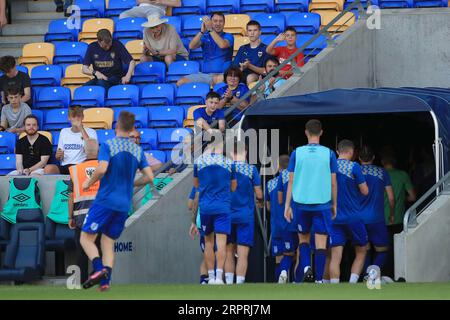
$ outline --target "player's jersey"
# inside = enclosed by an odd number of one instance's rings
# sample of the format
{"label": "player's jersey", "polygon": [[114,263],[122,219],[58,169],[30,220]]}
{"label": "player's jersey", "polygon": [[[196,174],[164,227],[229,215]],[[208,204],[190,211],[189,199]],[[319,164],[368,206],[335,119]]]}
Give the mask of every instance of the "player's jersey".
{"label": "player's jersey", "polygon": [[278,181],[278,177],[274,177],[274,178],[268,181],[266,185],[266,197],[270,202],[270,210],[271,230],[272,238],[281,238],[285,229],[287,222],[283,217],[284,213],[284,207],[278,203],[278,191],[277,187]]}
{"label": "player's jersey", "polygon": [[115,211],[125,212],[129,212],[131,207],[132,201],[133,188],[134,180],[137,169],[142,169],[149,166],[142,148],[126,137],[115,137],[114,139],[108,140],[101,145],[98,158],[99,162],[105,161],[109,163],[107,171],[100,182],[100,187],[94,203]]}
{"label": "player's jersey", "polygon": [[[282,203],[283,208],[285,207],[287,192],[288,185],[289,181],[289,171],[285,169],[286,170],[282,170],[282,171],[278,178],[277,187],[277,191],[279,192],[283,192],[283,205]],[[284,217],[284,208],[283,210],[282,219],[284,220],[285,228],[284,230],[293,232],[297,232],[297,227],[293,220],[289,224],[287,221]]]}
{"label": "player's jersey", "polygon": [[365,178],[361,171],[361,167],[358,163],[343,159],[337,159],[337,165],[338,169],[337,174],[337,182],[338,186],[337,199],[337,216],[332,222],[336,224],[345,224],[360,220],[361,216],[360,214],[361,208],[361,196],[359,189],[359,184],[365,183]]}
{"label": "player's jersey", "polygon": [[232,223],[246,223],[251,222],[254,218],[255,201],[254,196],[254,187],[261,186],[261,182],[259,173],[256,167],[245,162],[236,161],[235,164],[237,184],[237,188],[232,194],[231,208],[232,216]]}
{"label": "player's jersey", "polygon": [[199,191],[199,207],[202,215],[231,214],[231,181],[235,179],[236,172],[234,163],[229,159],[220,154],[203,154],[194,162],[194,177],[198,178],[199,184],[198,193]]}
{"label": "player's jersey", "polygon": [[361,218],[365,224],[370,224],[380,222],[384,222],[385,219],[384,214],[384,199],[385,187],[391,186],[391,181],[389,175],[385,169],[372,165],[362,165],[361,167],[363,175],[364,175],[369,189],[369,195],[362,197],[361,210]]}

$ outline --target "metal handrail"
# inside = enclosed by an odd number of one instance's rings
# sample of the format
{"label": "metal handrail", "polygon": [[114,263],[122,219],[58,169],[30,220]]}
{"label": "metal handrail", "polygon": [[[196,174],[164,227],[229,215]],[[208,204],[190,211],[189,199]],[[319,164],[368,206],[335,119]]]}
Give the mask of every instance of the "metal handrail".
{"label": "metal handrail", "polygon": [[[443,177],[432,187],[418,200],[407,210],[404,216],[403,221],[403,230],[408,233],[409,228],[414,228],[418,226],[417,218],[428,206],[430,204],[439,196],[440,192],[440,188],[444,186],[446,182],[450,182],[450,172],[446,172],[448,173]],[[434,192],[437,195],[432,199],[428,205],[419,212],[417,212],[418,207],[424,203]]]}

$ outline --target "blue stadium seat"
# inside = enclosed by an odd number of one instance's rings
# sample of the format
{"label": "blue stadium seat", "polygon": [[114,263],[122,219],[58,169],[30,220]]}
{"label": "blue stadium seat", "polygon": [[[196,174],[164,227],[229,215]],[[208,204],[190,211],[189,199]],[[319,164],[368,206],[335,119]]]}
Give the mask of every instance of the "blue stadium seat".
{"label": "blue stadium seat", "polygon": [[0,154],[0,175],[5,175],[12,171],[16,170],[16,158],[15,154]]}
{"label": "blue stadium seat", "polygon": [[105,1],[103,0],[75,0],[74,3],[75,5],[79,6],[80,10],[80,14],[82,18],[91,17],[103,18],[105,15]]}
{"label": "blue stadium seat", "polygon": [[412,8],[413,6],[413,0],[379,0],[379,6],[381,9],[388,8]]}
{"label": "blue stadium seat", "polygon": [[36,116],[38,119],[38,123],[39,129],[40,131],[43,127],[44,121],[44,114],[42,110],[32,109],[32,114]]}
{"label": "blue stadium seat", "polygon": [[447,7],[448,5],[448,0],[413,0],[413,7],[416,8],[420,8],[439,7]]}
{"label": "blue stadium seat", "polygon": [[138,129],[139,132],[141,136],[141,142],[140,144],[143,149],[146,150],[156,149],[157,145],[158,137],[157,131],[154,129],[140,128],[142,129]]}
{"label": "blue stadium seat", "polygon": [[303,33],[306,34],[315,34],[319,32],[321,22],[321,18],[319,14],[315,13],[310,13],[304,12],[306,13],[295,13],[290,16],[287,21],[287,26],[294,27],[299,34]]}
{"label": "blue stadium seat", "polygon": [[31,74],[31,83],[32,87],[41,86],[59,86],[61,82],[62,74],[62,70],[61,66],[55,65],[40,65],[42,66],[37,66],[32,69]]}
{"label": "blue stadium seat", "polygon": [[67,224],[57,223],[46,217],[45,222],[45,247],[46,251],[60,251],[64,252],[76,249],[75,238],[75,230],[70,230]]}
{"label": "blue stadium seat", "polygon": [[[52,110],[48,110],[45,114],[44,127],[43,129],[47,131],[55,131],[71,126],[69,121],[68,118],[68,109],[50,109]],[[53,132],[52,133],[52,139],[53,137]],[[53,139],[51,140],[55,140],[57,139]]]}
{"label": "blue stadium seat", "polygon": [[199,14],[197,15],[205,14],[206,10],[206,7],[205,0],[182,0],[182,6],[180,7],[173,7],[172,10],[172,16],[188,15]]}
{"label": "blue stadium seat", "polygon": [[160,107],[156,107],[148,108],[149,116],[149,122],[148,126],[152,128],[172,127],[173,128],[182,127],[184,118],[184,110],[182,107],[174,106],[164,106]]}
{"label": "blue stadium seat", "polygon": [[259,12],[264,12],[268,13],[270,12],[274,12],[274,0],[240,0],[240,13]]}
{"label": "blue stadium seat", "polygon": [[167,75],[166,80],[166,82],[176,82],[182,77],[186,75],[198,73],[200,72],[200,64],[196,61],[176,61],[171,64],[170,64]]}
{"label": "blue stadium seat", "polygon": [[217,83],[219,84],[214,85],[213,90],[215,92],[217,92],[220,88],[228,86],[227,85],[227,84],[223,82],[221,83]]}
{"label": "blue stadium seat", "polygon": [[16,68],[17,70],[27,74],[29,73],[28,70],[29,69],[25,66],[16,65]]}
{"label": "blue stadium seat", "polygon": [[55,55],[53,59],[53,64],[82,64],[89,44],[82,42],[59,42],[55,44]]}
{"label": "blue stadium seat", "polygon": [[[327,40],[325,36],[324,35],[320,35],[319,37],[310,44],[304,49],[303,54],[306,56],[304,57],[309,56],[305,61],[305,62],[309,60],[308,59],[313,57],[319,54],[327,45]],[[297,38],[297,47],[300,47],[314,35],[299,35]]]}
{"label": "blue stadium seat", "polygon": [[204,104],[206,95],[210,92],[210,85],[205,83],[187,83],[180,86],[177,91],[175,101],[175,105],[197,105]]}
{"label": "blue stadium seat", "polygon": [[143,29],[142,24],[148,21],[144,18],[125,18],[121,19],[115,24],[114,39],[119,40],[134,40],[143,38]]}
{"label": "blue stadium seat", "polygon": [[206,11],[209,15],[210,14],[214,12],[221,12],[225,14],[232,14],[239,13],[239,0],[207,0],[206,3]]}
{"label": "blue stadium seat", "polygon": [[[276,35],[262,35],[261,38],[262,43],[269,45],[276,37]],[[282,46],[286,46],[286,42],[284,41],[280,42],[274,47]]]}
{"label": "blue stadium seat", "polygon": [[72,105],[79,105],[83,107],[103,107],[105,103],[105,98],[106,92],[104,87],[98,86],[82,86],[75,89],[73,96]]}
{"label": "blue stadium seat", "polygon": [[14,152],[17,136],[15,133],[8,132],[4,131],[6,132],[0,132],[0,154],[13,154]]}
{"label": "blue stadium seat", "polygon": [[147,108],[141,107],[116,107],[113,109],[114,113],[113,128],[115,128],[115,126],[119,117],[121,111],[127,111],[133,113],[135,116],[135,127],[138,128],[144,128],[148,127],[148,113]]}
{"label": "blue stadium seat", "polygon": [[59,108],[68,108],[70,104],[70,100],[71,92],[69,88],[63,87],[45,87],[38,91],[37,98],[34,103],[34,107],[42,109]]}
{"label": "blue stadium seat", "polygon": [[144,106],[159,105],[174,105],[174,100],[175,92],[173,84],[149,84],[143,88],[141,97],[140,101],[140,105]]}
{"label": "blue stadium seat", "polygon": [[175,147],[182,148],[182,142],[185,136],[192,134],[192,130],[189,130],[185,128],[166,128],[162,129],[157,129],[158,133],[158,150],[170,150]]}
{"label": "blue stadium seat", "polygon": [[114,106],[121,106],[125,107],[132,106],[138,106],[139,100],[139,90],[138,86],[134,85],[116,85],[109,88],[107,98],[105,102],[105,106],[113,107]]}
{"label": "blue stadium seat", "polygon": [[138,85],[144,85],[150,83],[164,83],[165,81],[166,66],[164,62],[143,62],[138,64],[137,64],[135,69],[134,74],[131,79],[131,83]]}
{"label": "blue stadium seat", "polygon": [[308,8],[310,0],[276,0],[274,8],[275,12],[287,12],[291,11],[296,12],[308,12]]}
{"label": "blue stadium seat", "polygon": [[57,19],[59,20],[54,20],[49,23],[48,31],[45,35],[44,40],[46,42],[69,41],[69,42],[78,40],[78,34],[80,30],[75,28],[69,29],[67,23],[67,19]]}
{"label": "blue stadium seat", "polygon": [[55,153],[56,153],[59,140],[60,132],[60,130],[53,130],[55,131],[50,131],[52,135],[52,154],[49,161],[54,164],[58,164],[59,162],[55,157]]}
{"label": "blue stadium seat", "polygon": [[262,34],[274,34],[278,35],[280,33],[284,32],[285,28],[285,16],[279,13],[270,13],[268,14],[259,14],[254,17],[254,20],[258,21],[261,25],[261,30]]}
{"label": "blue stadium seat", "polygon": [[120,13],[133,7],[137,4],[135,0],[109,0],[108,7],[105,12],[105,17],[116,17],[120,15]]}
{"label": "blue stadium seat", "polygon": [[181,36],[184,37],[194,37],[201,30],[201,26],[203,22],[203,16],[199,15],[194,15],[190,16],[186,16],[182,17],[182,31]]}
{"label": "blue stadium seat", "polygon": [[193,38],[181,38],[183,44],[188,51],[189,53],[189,60],[202,60],[203,58],[203,54],[202,47],[200,47],[196,49],[193,50],[189,49],[189,44],[192,39]]}
{"label": "blue stadium seat", "polygon": [[182,21],[181,17],[175,16],[165,16],[164,19],[168,19],[168,24],[174,26],[178,34],[181,35],[182,27]]}
{"label": "blue stadium seat", "polygon": [[146,152],[148,153],[153,157],[160,161],[160,162],[165,163],[167,161],[166,157],[166,153],[164,151],[158,150],[150,150]]}
{"label": "blue stadium seat", "polygon": [[96,131],[99,144],[101,144],[107,141],[108,140],[113,139],[115,136],[115,130],[111,129],[98,129]]}

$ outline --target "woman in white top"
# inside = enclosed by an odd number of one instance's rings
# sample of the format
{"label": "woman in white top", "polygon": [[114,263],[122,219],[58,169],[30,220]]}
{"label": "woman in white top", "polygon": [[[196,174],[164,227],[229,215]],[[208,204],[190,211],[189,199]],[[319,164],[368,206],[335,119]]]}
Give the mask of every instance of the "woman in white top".
{"label": "woman in white top", "polygon": [[131,17],[139,17],[146,18],[151,15],[156,14],[163,16],[166,14],[167,7],[181,7],[181,0],[136,0],[137,6],[123,12],[119,15],[119,19]]}

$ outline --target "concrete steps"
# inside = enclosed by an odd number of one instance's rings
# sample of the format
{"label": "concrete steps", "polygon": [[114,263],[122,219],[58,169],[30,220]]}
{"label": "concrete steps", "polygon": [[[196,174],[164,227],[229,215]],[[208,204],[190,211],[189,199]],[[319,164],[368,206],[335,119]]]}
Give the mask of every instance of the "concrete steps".
{"label": "concrete steps", "polygon": [[55,12],[56,8],[55,4],[54,4],[53,0],[41,0],[37,1],[28,1],[28,12]]}
{"label": "concrete steps", "polygon": [[48,12],[21,12],[13,13],[12,18],[13,24],[25,23],[30,22],[49,21],[57,19],[63,19],[64,17],[63,13],[59,13],[52,11]]}
{"label": "concrete steps", "polygon": [[0,46],[1,48],[6,47],[11,47],[9,48],[18,47],[22,48],[25,44],[29,43],[38,42],[44,42],[44,37],[42,36],[2,36],[4,37],[0,37]]}
{"label": "concrete steps", "polygon": [[6,25],[2,30],[2,36],[43,36],[47,32],[48,28],[49,21],[40,21],[42,22],[23,23]]}

